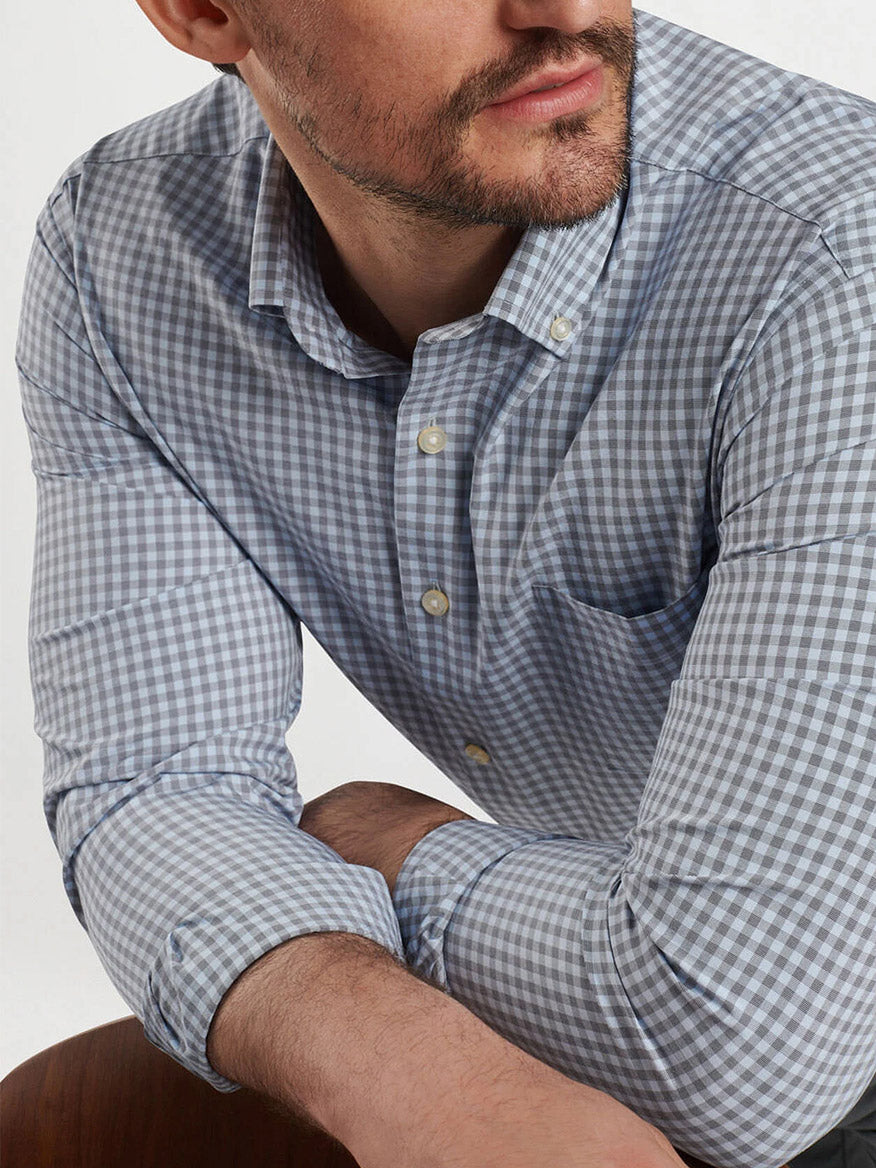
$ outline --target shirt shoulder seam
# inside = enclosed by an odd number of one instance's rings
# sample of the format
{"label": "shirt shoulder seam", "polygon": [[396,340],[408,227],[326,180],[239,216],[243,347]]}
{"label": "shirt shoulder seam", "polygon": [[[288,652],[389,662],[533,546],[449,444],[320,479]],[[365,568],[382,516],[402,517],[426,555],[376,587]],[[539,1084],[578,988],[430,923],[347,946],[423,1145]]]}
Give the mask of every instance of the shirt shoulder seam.
{"label": "shirt shoulder seam", "polygon": [[848,271],[827,240],[821,222],[801,214],[779,203],[765,195],[726,178],[709,173],[692,166],[676,167],[666,165],[646,157],[634,155],[634,161],[670,173],[690,173],[709,181],[728,186],[750,197],[766,203],[784,214],[816,228],[821,242],[847,280],[854,276]]}
{"label": "shirt shoulder seam", "polygon": [[82,156],[79,167],[72,173],[65,177],[64,185],[81,175],[86,166],[110,165],[120,163],[186,156],[193,157],[232,157],[241,152],[250,142],[268,139],[270,131],[251,134],[232,148],[226,149],[168,149],[149,152],[127,154],[116,157],[92,157],[89,152]]}

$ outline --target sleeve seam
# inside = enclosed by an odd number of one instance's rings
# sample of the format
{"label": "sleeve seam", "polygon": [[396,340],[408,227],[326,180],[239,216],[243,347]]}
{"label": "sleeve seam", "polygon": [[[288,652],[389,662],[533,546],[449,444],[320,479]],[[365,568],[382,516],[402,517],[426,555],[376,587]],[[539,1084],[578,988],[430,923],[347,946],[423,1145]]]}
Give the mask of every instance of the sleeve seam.
{"label": "sleeve seam", "polygon": [[[876,442],[876,438],[867,437],[845,446],[839,446],[820,456],[798,466],[775,479],[749,498],[737,504],[721,516],[721,522],[726,521],[754,503],[763,496],[793,477],[849,452],[872,446]],[[747,428],[747,422],[737,437],[741,436],[743,430]],[[749,420],[753,421],[757,414]]]}
{"label": "sleeve seam", "polygon": [[[867,323],[859,330],[849,336],[841,338],[834,344],[822,349],[808,361],[794,367],[795,376],[808,371],[813,366],[845,345],[849,344],[873,329],[872,323]],[[723,473],[723,469],[732,448],[741,436],[772,401],[776,390],[767,394],[765,398],[729,441],[721,457],[717,470],[719,475]],[[760,350],[770,342],[784,326],[780,325],[769,337],[765,338],[760,346],[756,340],[728,392],[728,407],[734,397],[742,379],[749,371]]]}

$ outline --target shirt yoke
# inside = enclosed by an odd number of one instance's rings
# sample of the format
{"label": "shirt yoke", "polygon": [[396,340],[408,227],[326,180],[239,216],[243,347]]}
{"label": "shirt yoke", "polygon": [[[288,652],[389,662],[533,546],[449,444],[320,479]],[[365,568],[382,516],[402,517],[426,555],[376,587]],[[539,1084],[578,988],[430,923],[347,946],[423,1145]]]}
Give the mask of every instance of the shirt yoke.
{"label": "shirt yoke", "polygon": [[694,173],[711,182],[726,184],[791,216],[816,225],[828,249],[849,279],[872,271],[874,227],[876,220],[876,102],[813,78],[790,71],[646,13],[637,14],[640,65],[633,114],[633,160],[656,170]]}

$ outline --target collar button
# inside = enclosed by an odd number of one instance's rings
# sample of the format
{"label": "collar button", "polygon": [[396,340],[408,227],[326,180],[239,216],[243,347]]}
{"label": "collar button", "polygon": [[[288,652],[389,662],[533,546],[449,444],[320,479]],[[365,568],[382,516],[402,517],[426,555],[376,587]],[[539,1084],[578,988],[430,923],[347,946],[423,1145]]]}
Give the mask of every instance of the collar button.
{"label": "collar button", "polygon": [[572,329],[572,325],[570,321],[563,316],[557,316],[553,321],[550,327],[550,335],[554,340],[561,341],[565,340],[571,335]]}

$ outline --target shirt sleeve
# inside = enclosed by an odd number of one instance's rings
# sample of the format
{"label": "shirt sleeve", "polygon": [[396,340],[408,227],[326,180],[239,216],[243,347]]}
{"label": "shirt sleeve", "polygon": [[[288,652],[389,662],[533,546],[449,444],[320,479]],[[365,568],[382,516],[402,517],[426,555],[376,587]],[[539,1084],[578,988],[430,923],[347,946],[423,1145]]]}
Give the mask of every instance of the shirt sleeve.
{"label": "shirt sleeve", "polygon": [[92,350],[79,303],[70,243],[70,206],[64,192],[40,216],[27,275],[17,349],[23,407],[32,450],[38,505],[30,622],[30,653],[36,729],[45,744],[44,808],[62,863],[66,892],[112,980],[154,1044],[222,1092],[238,1088],[209,1065],[204,1046],[214,1010],[237,976],[263,953],[298,934],[339,931],[367,936],[402,959],[401,937],[387,886],[379,871],[345,863],[334,850],[298,828],[303,803],[284,736],[299,707],[302,659],[299,621],[208,508],[177,475],[111,392]]}
{"label": "shirt sleeve", "polygon": [[[752,355],[719,422],[715,511],[721,548],[680,674],[674,684],[635,826],[622,846],[463,820],[439,827],[411,849],[393,892],[408,958],[508,1039],[576,1079],[605,1090],[660,1127],[678,1147],[726,1168],[781,1165],[831,1128],[850,1110],[876,1072],[876,570],[874,439],[876,344],[873,327],[843,336],[843,322],[860,317],[834,289],[792,313]],[[873,281],[860,293],[871,306],[862,319],[872,321]]]}

